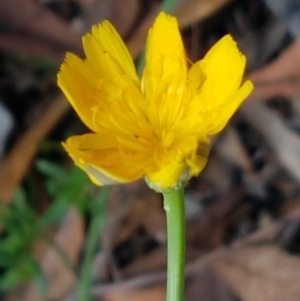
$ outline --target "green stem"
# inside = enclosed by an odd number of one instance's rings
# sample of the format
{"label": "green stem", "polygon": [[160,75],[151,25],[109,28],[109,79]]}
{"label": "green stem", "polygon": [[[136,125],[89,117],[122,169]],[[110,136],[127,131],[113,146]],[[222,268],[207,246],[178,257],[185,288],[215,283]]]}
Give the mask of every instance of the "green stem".
{"label": "green stem", "polygon": [[163,0],[161,4],[161,11],[162,11],[168,14],[172,13],[176,7],[179,1],[180,0]]}
{"label": "green stem", "polygon": [[183,188],[163,193],[164,199],[164,208],[166,212],[167,220],[167,246],[168,250],[167,254],[168,258],[167,271],[167,301],[184,301],[184,278],[185,256],[185,218],[184,195]]}
{"label": "green stem", "polygon": [[94,256],[98,243],[100,232],[101,227],[104,221],[104,209],[106,206],[109,193],[111,187],[102,187],[101,192],[100,199],[96,201],[91,211],[91,218],[89,226],[87,233],[87,238],[86,242],[83,262],[80,275],[79,288],[79,300],[92,301],[90,293],[92,278],[92,268]]}

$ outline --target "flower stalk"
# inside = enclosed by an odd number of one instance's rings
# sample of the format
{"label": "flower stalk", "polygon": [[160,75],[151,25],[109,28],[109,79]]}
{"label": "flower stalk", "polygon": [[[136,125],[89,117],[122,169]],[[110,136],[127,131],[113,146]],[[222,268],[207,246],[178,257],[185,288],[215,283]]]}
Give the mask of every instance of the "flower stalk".
{"label": "flower stalk", "polygon": [[185,251],[186,242],[185,241],[185,217],[184,194],[183,188],[168,191],[163,193],[164,201],[164,207],[167,219],[167,258],[167,301],[184,301],[184,283]]}

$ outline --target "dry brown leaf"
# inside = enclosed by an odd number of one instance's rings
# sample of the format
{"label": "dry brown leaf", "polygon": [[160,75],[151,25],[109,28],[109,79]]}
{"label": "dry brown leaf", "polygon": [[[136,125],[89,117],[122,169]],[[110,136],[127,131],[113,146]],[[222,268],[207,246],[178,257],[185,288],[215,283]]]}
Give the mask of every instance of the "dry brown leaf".
{"label": "dry brown leaf", "polygon": [[89,31],[91,26],[100,22],[105,19],[109,19],[121,35],[124,36],[128,33],[132,26],[138,13],[140,4],[138,0],[126,0],[126,3],[122,0],[102,1],[92,1],[80,0],[84,13],[82,19],[82,21],[84,24],[83,32]]}
{"label": "dry brown leaf", "polygon": [[215,264],[216,269],[223,279],[242,300],[249,301],[255,301],[259,300],[270,301],[295,301],[299,300],[300,292],[300,280],[299,276],[300,266],[300,260],[299,256],[289,254],[275,245],[247,245],[243,247],[235,250],[229,248]]}
{"label": "dry brown leaf", "polygon": [[[80,48],[80,37],[73,31],[69,25],[49,10],[42,6],[38,1],[28,0],[11,0],[9,1],[0,1],[0,23],[11,31],[11,36],[1,34],[0,39],[0,44],[3,49],[21,52],[27,52],[32,49],[33,54],[46,56],[53,52],[52,55],[61,57],[66,50],[74,50],[78,51]],[[26,34],[30,38],[26,40]]]}
{"label": "dry brown leaf", "polygon": [[142,274],[154,272],[158,270],[162,270],[166,268],[167,251],[166,248],[159,248],[137,259],[130,265],[126,267],[123,271],[123,275],[127,278]]}
{"label": "dry brown leaf", "polygon": [[126,2],[123,1],[125,0],[114,0],[113,3],[113,9],[111,14],[110,19],[117,29],[119,33],[123,36],[124,36],[128,33],[132,26],[137,16],[139,10],[140,2],[141,1],[135,0],[126,0]]}
{"label": "dry brown leaf", "polygon": [[10,52],[32,55],[33,56],[42,57],[47,59],[51,58],[55,60],[57,59],[62,60],[63,56],[66,51],[71,49],[69,47],[65,47],[54,45],[53,43],[49,43],[31,36],[29,36],[24,39],[24,36],[9,34],[0,33],[0,48],[5,51]]}
{"label": "dry brown leaf", "polygon": [[[235,301],[238,296],[241,300],[250,301],[255,301],[259,300],[268,301],[275,301],[279,300],[296,301],[299,299],[300,291],[300,282],[299,278],[300,262],[299,256],[289,254],[273,243],[284,228],[285,222],[300,218],[300,211],[299,209],[288,218],[235,243],[231,246],[219,249],[204,256],[199,258],[193,262],[187,264],[186,269],[187,290],[186,295],[186,300],[225,301]],[[124,294],[130,296],[136,296],[136,291],[140,292],[144,288],[163,287],[161,283],[165,283],[166,272],[155,273],[144,275],[109,285],[100,285],[93,288],[93,295],[97,298],[103,297],[108,299],[103,300],[119,300]]]}
{"label": "dry brown leaf", "polygon": [[211,266],[207,265],[202,267],[196,274],[187,279],[186,288],[186,296],[185,300],[188,301],[237,301],[234,295],[223,280],[216,274],[214,270]]}
{"label": "dry brown leaf", "polygon": [[242,191],[240,188],[236,188],[236,189],[230,192],[224,193],[224,195],[218,199],[218,201],[213,202],[202,211],[203,212],[191,220],[187,224],[187,244],[197,249],[201,249],[210,250],[214,249],[220,246],[225,239],[228,230],[227,229],[231,221],[230,216],[232,212],[236,212],[241,199]]}
{"label": "dry brown leaf", "polygon": [[159,301],[165,301],[165,287],[163,286],[157,286],[152,288],[148,288],[143,290],[130,291],[118,293],[110,293],[102,298],[96,300],[107,301],[154,301],[152,300]]}
{"label": "dry brown leaf", "polygon": [[230,127],[226,129],[226,130],[220,139],[217,143],[215,150],[217,153],[228,161],[244,170],[246,172],[251,172],[253,168],[252,169],[252,164],[249,157],[246,152],[244,147],[237,133],[234,128]]}
{"label": "dry brown leaf", "polygon": [[3,162],[0,166],[0,197],[1,201],[7,203],[11,201],[15,190],[20,184],[25,174],[30,163],[34,156],[41,141],[64,115],[69,110],[69,104],[62,95],[53,100],[43,116],[40,117],[17,142]]}
{"label": "dry brown leaf", "polygon": [[273,149],[275,155],[280,163],[296,180],[300,181],[300,141],[299,137],[286,127],[275,112],[273,112],[261,102],[250,98],[247,102],[242,105],[241,109],[241,113],[254,129],[258,131],[267,142],[269,146]]}
{"label": "dry brown leaf", "polygon": [[92,296],[95,298],[102,298],[105,296],[109,296],[112,294],[121,294],[124,292],[129,292],[138,290],[142,290],[147,288],[151,288],[155,286],[160,286],[166,282],[166,275],[165,271],[159,271],[161,272],[156,272],[142,275],[121,281],[111,284],[105,284],[97,285],[92,288]]}
{"label": "dry brown leaf", "polygon": [[200,21],[206,18],[214,13],[220,9],[225,5],[233,1],[231,0],[192,0],[188,1],[184,1],[175,11],[174,14],[179,20],[180,24],[183,28]]}
{"label": "dry brown leaf", "polygon": [[[61,300],[76,284],[76,280],[73,273],[68,268],[58,253],[54,249],[49,249],[41,261],[41,266],[45,274],[48,284],[47,300]],[[75,209],[70,209],[65,218],[55,238],[55,241],[65,253],[75,266],[78,262],[79,256],[84,240],[84,225],[82,219]],[[20,300],[21,301],[41,301],[45,299],[37,292],[36,288],[33,284],[28,287],[26,292]]]}
{"label": "dry brown leaf", "polygon": [[[215,251],[187,266],[187,275],[191,277],[201,274],[205,271],[210,271],[214,277],[215,281],[222,281],[227,287],[226,291],[242,300],[249,301],[255,301],[259,300],[268,301],[275,301],[280,300],[295,301],[299,300],[300,288],[299,272],[300,268],[300,260],[299,256],[291,255],[279,247],[275,242],[287,224],[293,221],[299,221],[300,215],[300,210],[298,209],[287,218],[253,234],[243,239],[238,241],[231,246]],[[197,288],[195,288],[194,295],[197,295]],[[199,299],[201,291],[198,290]],[[199,281],[206,281],[200,278]],[[212,301],[216,299],[206,299]]]}

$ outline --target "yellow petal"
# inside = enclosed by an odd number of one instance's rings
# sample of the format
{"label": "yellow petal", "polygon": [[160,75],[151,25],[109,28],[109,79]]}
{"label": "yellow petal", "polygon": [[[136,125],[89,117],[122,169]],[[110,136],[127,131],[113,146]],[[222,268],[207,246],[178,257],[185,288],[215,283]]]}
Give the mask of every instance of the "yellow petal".
{"label": "yellow petal", "polygon": [[[246,62],[245,56],[241,54],[236,44],[230,35],[226,35],[220,40],[209,50],[204,59],[196,63],[190,70],[188,75],[191,81],[196,81],[196,77],[199,77],[199,72],[201,72],[201,77],[204,78],[202,84],[199,88],[202,94],[209,95],[210,100],[205,102],[201,101],[202,111],[210,110],[224,105],[228,98],[232,96],[236,92],[240,85],[242,80]],[[198,72],[194,71],[198,68]]]}
{"label": "yellow petal", "polygon": [[58,84],[70,103],[73,107],[81,119],[90,129],[94,131],[96,130],[95,126],[93,122],[93,111],[90,109],[98,104],[97,99],[98,92],[97,92],[95,80],[90,70],[86,64],[79,58],[75,54],[67,53],[64,63],[61,65],[60,70],[57,76]]}
{"label": "yellow petal", "polygon": [[197,147],[195,151],[190,158],[187,158],[187,164],[189,167],[189,178],[193,177],[191,176],[196,176],[202,171],[206,164],[208,159],[210,148],[210,142],[209,137],[205,136],[204,136],[199,139]]}
{"label": "yellow petal", "polygon": [[210,143],[207,137],[203,137],[203,138],[198,144],[197,148],[196,148],[193,153],[193,149],[190,149],[190,153],[188,154],[181,153],[176,155],[174,151],[169,153],[165,158],[161,158],[156,164],[157,165],[156,170],[146,172],[146,177],[147,181],[152,183],[153,187],[158,187],[163,190],[176,187],[180,183],[184,183],[188,181],[192,176],[196,176],[202,171],[206,164],[209,152]]}
{"label": "yellow petal", "polygon": [[223,100],[230,96],[238,89],[241,83],[243,76],[245,68],[246,60],[245,56],[241,53],[237,47],[236,43],[230,35],[226,35],[213,46],[209,51],[204,58],[201,63],[201,68],[203,73],[206,78],[212,79],[214,86],[222,96]]}
{"label": "yellow petal", "polygon": [[184,183],[192,177],[198,175],[199,173],[204,167],[206,163],[209,152],[210,144],[208,137],[203,136],[201,140],[195,142],[191,141],[196,138],[191,139],[187,139],[185,144],[183,141],[175,143],[171,149],[162,149],[157,153],[153,153],[152,165],[148,166],[148,170],[146,172],[147,181],[152,183],[154,187],[159,187],[162,189],[168,189],[177,186],[180,182],[184,182]]}
{"label": "yellow petal", "polygon": [[146,122],[145,104],[144,99],[139,89],[129,81],[123,78],[124,79],[119,78],[115,80],[114,86],[112,83],[103,82],[103,89],[101,86],[101,94],[99,104],[93,108],[95,125],[100,129],[101,128],[109,129],[116,134],[139,135],[140,127],[139,125]]}
{"label": "yellow petal", "polygon": [[83,44],[87,59],[83,61],[73,55],[67,55],[66,62],[62,65],[58,80],[60,86],[82,119],[95,133],[69,138],[63,145],[78,166],[87,172],[92,181],[98,185],[104,185],[132,181],[144,177],[160,189],[174,188],[201,172],[206,163],[210,147],[209,136],[219,132],[226,124],[243,99],[247,97],[253,87],[249,81],[240,87],[245,66],[245,57],[241,54],[230,36],[225,36],[210,50],[203,60],[195,64],[187,72],[187,61],[176,18],[160,13],[148,35],[146,51],[146,62],[141,85],[137,77],[133,62],[122,40],[110,23],[106,21],[92,28],[92,32],[83,37]]}
{"label": "yellow petal", "polygon": [[207,113],[211,115],[210,121],[207,125],[207,129],[206,130],[208,135],[212,135],[216,134],[222,130],[226,125],[232,116],[241,104],[249,95],[253,89],[253,85],[251,81],[246,81],[238,91],[233,95],[231,99],[228,99],[228,101],[223,107],[217,108]]}
{"label": "yellow petal", "polygon": [[101,23],[92,27],[91,33],[87,33],[82,39],[84,49],[87,59],[87,63],[94,72],[95,76],[104,79],[114,80],[116,77],[125,76],[125,75],[133,81],[137,83],[139,82],[133,61],[123,41],[115,29],[108,20],[106,20]]}
{"label": "yellow petal", "polygon": [[66,150],[77,165],[85,171],[96,185],[108,185],[118,183],[124,183],[136,180],[143,176],[143,170],[140,168],[135,168],[136,165],[130,163],[135,159],[128,154],[126,159],[124,159],[124,154],[122,154],[116,144],[115,138],[110,134],[105,135],[102,133],[101,135],[95,134],[88,134],[80,136],[75,136],[68,138],[66,142],[62,144]]}
{"label": "yellow petal", "polygon": [[155,119],[151,121],[155,124],[167,123],[166,119],[167,115],[171,122],[175,119],[180,111],[185,94],[185,89],[187,68],[187,64],[184,47],[182,41],[176,18],[169,16],[164,13],[160,13],[156,19],[153,26],[149,31],[146,48],[146,63],[142,79],[142,86],[146,99],[150,103],[149,112],[149,117]]}
{"label": "yellow petal", "polygon": [[188,81],[191,88],[194,92],[191,94],[196,94],[190,103],[187,111],[187,115],[194,118],[198,115],[204,120],[206,134],[211,135],[215,134],[222,130],[241,103],[251,92],[253,88],[252,83],[248,81],[240,88],[241,83],[245,67],[245,57],[241,54],[231,36],[227,35],[215,44],[209,51],[203,60],[198,62],[189,69]]}
{"label": "yellow petal", "polygon": [[173,161],[166,165],[161,165],[158,170],[146,174],[147,181],[153,182],[154,186],[158,187],[163,190],[164,189],[172,188],[176,186],[180,181],[181,177],[184,173],[186,168],[186,165],[184,161],[176,160],[175,157]]}
{"label": "yellow petal", "polygon": [[[147,39],[146,50],[146,68],[147,72],[144,78],[145,89],[150,89],[157,90],[150,84],[158,84],[166,77],[170,80],[172,75],[173,75],[182,68],[182,71],[186,70],[186,59],[185,52],[176,18],[165,14],[166,13],[160,13],[156,19],[152,28],[150,28]],[[184,77],[185,73],[180,75]]]}

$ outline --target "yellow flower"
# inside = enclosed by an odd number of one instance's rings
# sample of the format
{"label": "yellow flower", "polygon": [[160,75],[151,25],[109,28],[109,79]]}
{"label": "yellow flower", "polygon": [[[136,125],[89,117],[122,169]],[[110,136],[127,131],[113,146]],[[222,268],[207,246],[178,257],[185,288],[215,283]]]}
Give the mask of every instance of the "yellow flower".
{"label": "yellow flower", "polygon": [[227,35],[215,44],[203,59],[191,65],[187,59],[176,19],[161,12],[149,32],[146,47],[146,62],[141,81],[137,76],[133,61],[124,43],[112,25],[107,21],[92,27],[92,31],[84,36],[82,40],[86,59],[82,60],[73,54],[68,53],[58,75],[58,84],[81,119],[93,133],[70,137],[63,145],[76,164],[86,172],[96,185],[105,185],[133,181],[143,177],[154,186],[162,190],[176,187],[193,176],[198,175],[206,163],[210,147],[209,137],[221,131],[244,99],[249,95],[252,89],[252,83],[248,81],[241,85],[245,64],[245,57],[239,51],[231,36]]}

